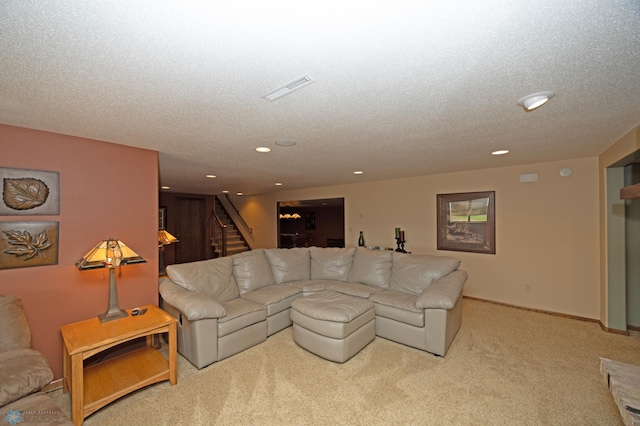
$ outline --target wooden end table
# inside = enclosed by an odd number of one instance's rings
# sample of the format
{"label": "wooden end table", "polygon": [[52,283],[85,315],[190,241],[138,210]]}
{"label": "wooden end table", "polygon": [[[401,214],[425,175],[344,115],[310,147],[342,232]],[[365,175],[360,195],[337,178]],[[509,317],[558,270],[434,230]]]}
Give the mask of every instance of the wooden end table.
{"label": "wooden end table", "polygon": [[[63,392],[71,392],[72,418],[74,425],[81,425],[86,417],[106,405],[131,392],[154,383],[167,380],[174,386],[177,382],[177,342],[176,327],[177,319],[155,306],[147,304],[147,312],[143,315],[131,316],[131,310],[127,310],[130,316],[102,324],[97,317],[87,320],[61,326],[63,341]],[[142,337],[146,337],[146,346],[96,364],[85,367],[83,361],[92,356],[115,346]],[[167,332],[169,337],[168,360],[152,346],[154,335]]]}

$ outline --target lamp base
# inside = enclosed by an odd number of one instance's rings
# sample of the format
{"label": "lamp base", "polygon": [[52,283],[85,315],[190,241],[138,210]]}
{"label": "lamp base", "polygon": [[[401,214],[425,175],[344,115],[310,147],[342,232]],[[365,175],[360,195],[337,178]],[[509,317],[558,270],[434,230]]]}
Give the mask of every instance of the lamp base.
{"label": "lamp base", "polygon": [[108,308],[106,312],[98,316],[98,317],[102,323],[126,317],[129,315],[125,310],[120,309],[118,305],[118,299],[117,290],[115,268],[110,266],[109,271],[109,297]]}
{"label": "lamp base", "polygon": [[128,313],[124,310],[120,309],[112,310],[111,309],[97,316],[102,323],[118,319],[123,318],[128,316]]}

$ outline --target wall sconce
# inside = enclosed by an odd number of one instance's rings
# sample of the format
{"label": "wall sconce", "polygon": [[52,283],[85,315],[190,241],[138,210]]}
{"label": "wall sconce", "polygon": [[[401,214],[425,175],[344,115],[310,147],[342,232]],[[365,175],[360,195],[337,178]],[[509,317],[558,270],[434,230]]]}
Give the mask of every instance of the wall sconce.
{"label": "wall sconce", "polygon": [[121,318],[128,316],[127,312],[119,308],[118,303],[117,287],[116,283],[115,268],[130,264],[139,263],[145,263],[146,261],[121,241],[112,239],[102,241],[97,245],[75,264],[79,270],[105,268],[109,268],[109,295],[108,308],[106,312],[98,316],[101,322],[106,322]]}

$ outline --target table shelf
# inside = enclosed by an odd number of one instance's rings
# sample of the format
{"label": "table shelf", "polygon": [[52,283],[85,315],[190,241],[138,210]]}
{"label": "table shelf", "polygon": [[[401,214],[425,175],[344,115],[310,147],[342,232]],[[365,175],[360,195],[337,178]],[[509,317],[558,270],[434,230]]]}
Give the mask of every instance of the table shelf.
{"label": "table shelf", "polygon": [[170,370],[168,360],[161,355],[158,351],[150,347],[145,347],[86,368],[84,372],[84,417],[88,416],[100,408],[129,393],[155,383],[169,379]]}

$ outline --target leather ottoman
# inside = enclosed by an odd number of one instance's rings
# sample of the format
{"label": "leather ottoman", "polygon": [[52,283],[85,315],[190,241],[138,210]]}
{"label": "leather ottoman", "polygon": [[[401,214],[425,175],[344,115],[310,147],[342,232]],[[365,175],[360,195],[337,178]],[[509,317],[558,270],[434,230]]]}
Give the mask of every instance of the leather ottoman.
{"label": "leather ottoman", "polygon": [[332,291],[322,291],[303,298],[295,299],[291,304],[291,319],[293,323],[293,336],[296,343],[303,348],[321,357],[331,361],[342,363],[354,356],[375,338],[375,317],[374,306],[371,301]]}

